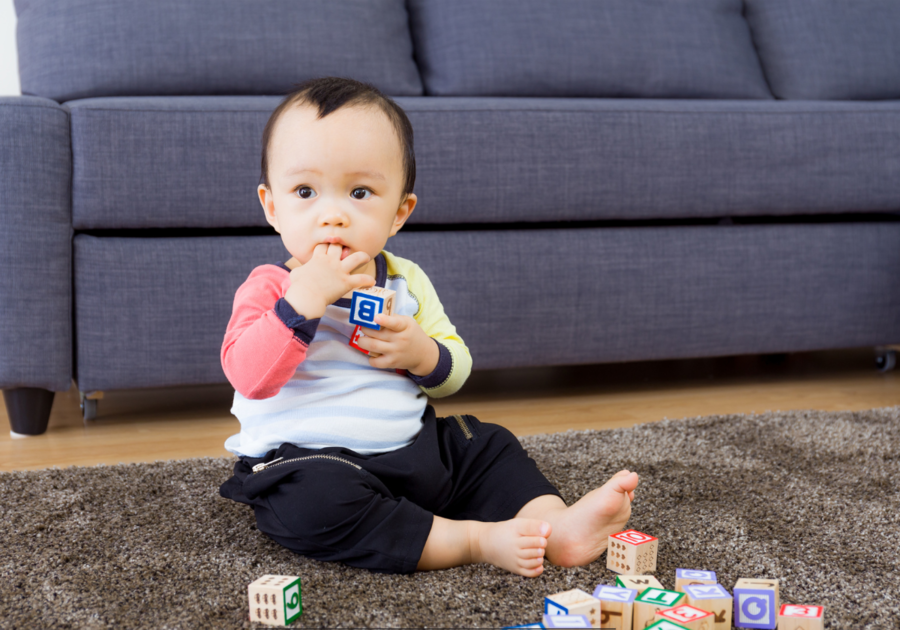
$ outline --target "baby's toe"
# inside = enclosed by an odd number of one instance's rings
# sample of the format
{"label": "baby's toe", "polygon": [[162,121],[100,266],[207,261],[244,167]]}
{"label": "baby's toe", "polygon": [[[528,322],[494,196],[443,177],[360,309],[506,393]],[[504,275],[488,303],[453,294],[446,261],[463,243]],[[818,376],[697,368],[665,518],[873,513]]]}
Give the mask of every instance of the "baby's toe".
{"label": "baby's toe", "polygon": [[544,548],[536,548],[530,547],[528,548],[524,548],[519,550],[517,554],[519,558],[524,559],[544,558]]}
{"label": "baby's toe", "polygon": [[533,519],[516,519],[516,529],[519,536],[526,537],[545,537],[549,535],[550,531],[550,525],[544,521]]}

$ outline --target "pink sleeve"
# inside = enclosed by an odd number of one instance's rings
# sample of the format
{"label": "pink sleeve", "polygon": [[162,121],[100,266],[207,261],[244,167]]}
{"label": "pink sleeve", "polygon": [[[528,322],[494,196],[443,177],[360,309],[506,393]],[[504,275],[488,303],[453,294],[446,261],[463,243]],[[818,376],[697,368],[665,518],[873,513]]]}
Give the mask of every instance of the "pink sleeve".
{"label": "pink sleeve", "polygon": [[[297,367],[304,359],[318,320],[305,322],[304,331],[297,331],[282,319],[285,311],[294,313],[286,301],[281,300],[290,283],[288,272],[274,265],[262,265],[254,270],[236,292],[232,315],[228,324],[221,352],[221,362],[226,376],[237,392],[249,399],[265,399],[276,395],[295,372]],[[283,315],[276,311],[276,304]]]}

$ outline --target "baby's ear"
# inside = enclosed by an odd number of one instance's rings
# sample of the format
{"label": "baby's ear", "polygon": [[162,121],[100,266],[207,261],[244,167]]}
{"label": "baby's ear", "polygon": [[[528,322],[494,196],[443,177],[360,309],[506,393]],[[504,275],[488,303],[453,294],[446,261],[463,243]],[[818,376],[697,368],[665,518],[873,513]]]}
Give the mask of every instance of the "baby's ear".
{"label": "baby's ear", "polygon": [[277,217],[275,213],[273,193],[263,184],[258,185],[258,194],[261,205],[262,205],[267,222],[280,234]]}
{"label": "baby's ear", "polygon": [[390,236],[394,236],[403,226],[415,208],[417,203],[417,196],[411,192],[401,203],[396,213]]}

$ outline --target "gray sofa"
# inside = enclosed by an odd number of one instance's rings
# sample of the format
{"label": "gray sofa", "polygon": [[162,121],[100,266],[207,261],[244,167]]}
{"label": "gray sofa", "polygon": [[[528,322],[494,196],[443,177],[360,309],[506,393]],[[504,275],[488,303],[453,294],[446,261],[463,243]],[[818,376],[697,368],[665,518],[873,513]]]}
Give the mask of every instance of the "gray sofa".
{"label": "gray sofa", "polygon": [[226,382],[218,357],[235,290],[255,265],[287,259],[279,238],[267,225],[257,199],[261,132],[270,113],[292,85],[312,76],[341,75],[372,82],[405,108],[415,129],[418,207],[408,226],[387,247],[426,270],[479,368],[593,363],[874,346],[900,342],[900,3],[890,0],[556,0],[157,0],[16,0],[22,97],[0,98],[0,381],[16,434],[44,432],[53,394],[78,383],[88,416],[96,412],[95,391]]}

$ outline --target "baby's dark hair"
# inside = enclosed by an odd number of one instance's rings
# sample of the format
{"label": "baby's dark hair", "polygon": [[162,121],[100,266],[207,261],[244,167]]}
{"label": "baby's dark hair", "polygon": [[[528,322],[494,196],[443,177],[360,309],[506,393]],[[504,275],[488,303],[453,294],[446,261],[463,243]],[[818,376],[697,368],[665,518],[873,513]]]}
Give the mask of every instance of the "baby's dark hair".
{"label": "baby's dark hair", "polygon": [[312,105],[318,109],[318,120],[345,106],[358,105],[375,105],[385,113],[395,129],[401,144],[403,164],[405,178],[402,199],[412,193],[415,181],[416,172],[412,125],[404,111],[394,101],[370,84],[343,77],[322,77],[308,80],[300,84],[294,84],[296,89],[287,95],[272,113],[264,129],[262,139],[261,178],[260,183],[271,189],[268,176],[268,150],[271,134],[277,121],[283,112],[291,107],[302,104]]}

